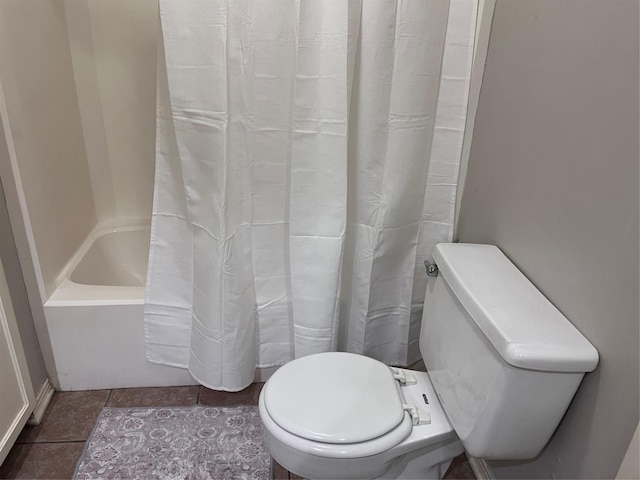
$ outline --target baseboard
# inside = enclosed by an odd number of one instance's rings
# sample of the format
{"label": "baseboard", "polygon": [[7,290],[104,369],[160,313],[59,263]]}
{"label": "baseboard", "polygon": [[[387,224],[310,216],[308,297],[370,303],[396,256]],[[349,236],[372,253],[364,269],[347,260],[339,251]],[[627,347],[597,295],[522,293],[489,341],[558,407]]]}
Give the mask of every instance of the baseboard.
{"label": "baseboard", "polygon": [[43,417],[55,391],[48,377],[43,384],[39,392],[36,397],[36,404],[33,412],[26,423],[29,425],[39,425]]}
{"label": "baseboard", "polygon": [[477,480],[496,480],[490,468],[487,463],[484,459],[477,458],[472,456],[467,453],[466,456],[470,466]]}

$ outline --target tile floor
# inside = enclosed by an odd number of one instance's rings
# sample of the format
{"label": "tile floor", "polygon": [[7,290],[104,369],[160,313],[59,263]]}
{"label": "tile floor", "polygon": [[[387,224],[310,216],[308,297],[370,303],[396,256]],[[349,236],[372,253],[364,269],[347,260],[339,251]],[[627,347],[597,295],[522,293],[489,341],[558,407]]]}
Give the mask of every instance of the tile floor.
{"label": "tile floor", "polygon": [[[257,383],[240,392],[234,393],[220,392],[197,386],[117,389],[73,392],[59,392],[55,394],[40,425],[25,427],[5,461],[0,467],[0,479],[68,479],[72,478],[76,463],[92,430],[98,415],[103,406],[120,407],[143,407],[188,406],[198,404],[216,406],[227,406],[248,404],[257,405],[259,394],[263,384]],[[444,478],[450,479],[475,479],[466,458],[462,455],[455,459]],[[274,480],[300,480],[300,477],[289,472],[279,465],[274,464]]]}

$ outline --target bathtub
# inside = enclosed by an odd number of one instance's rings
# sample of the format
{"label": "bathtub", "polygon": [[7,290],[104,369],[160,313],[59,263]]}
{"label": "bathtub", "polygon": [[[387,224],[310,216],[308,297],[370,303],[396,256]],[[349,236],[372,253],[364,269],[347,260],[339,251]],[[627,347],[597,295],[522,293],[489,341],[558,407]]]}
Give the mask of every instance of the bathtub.
{"label": "bathtub", "polygon": [[58,379],[62,390],[80,390],[173,385],[191,385],[196,383],[186,370],[147,363],[144,356],[143,308],[150,230],[148,224],[116,227],[97,227],[73,256],[56,282],[57,287],[44,306],[46,323],[50,336]]}

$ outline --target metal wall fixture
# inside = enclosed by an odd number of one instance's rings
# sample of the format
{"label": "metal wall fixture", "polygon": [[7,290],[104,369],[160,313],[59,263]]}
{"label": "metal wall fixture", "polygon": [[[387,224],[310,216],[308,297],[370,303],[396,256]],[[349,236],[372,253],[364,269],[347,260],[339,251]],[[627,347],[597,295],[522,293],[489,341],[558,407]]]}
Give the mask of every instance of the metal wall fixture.
{"label": "metal wall fixture", "polygon": [[439,271],[438,267],[435,263],[428,261],[430,260],[425,260],[424,262],[426,269],[427,275],[431,277],[437,277],[439,273]]}

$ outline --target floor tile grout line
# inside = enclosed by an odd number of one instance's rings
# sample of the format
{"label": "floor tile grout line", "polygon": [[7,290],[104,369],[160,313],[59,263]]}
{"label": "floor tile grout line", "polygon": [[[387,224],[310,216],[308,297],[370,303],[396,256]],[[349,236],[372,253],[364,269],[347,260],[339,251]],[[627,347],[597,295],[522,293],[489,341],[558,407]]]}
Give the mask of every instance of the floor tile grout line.
{"label": "floor tile grout line", "polygon": [[53,440],[45,441],[23,442],[15,442],[15,445],[41,445],[54,444],[77,443],[85,443],[88,439],[84,440]]}
{"label": "floor tile grout line", "polygon": [[103,406],[103,408],[108,406],[112,395],[115,389],[109,389],[107,397]]}

